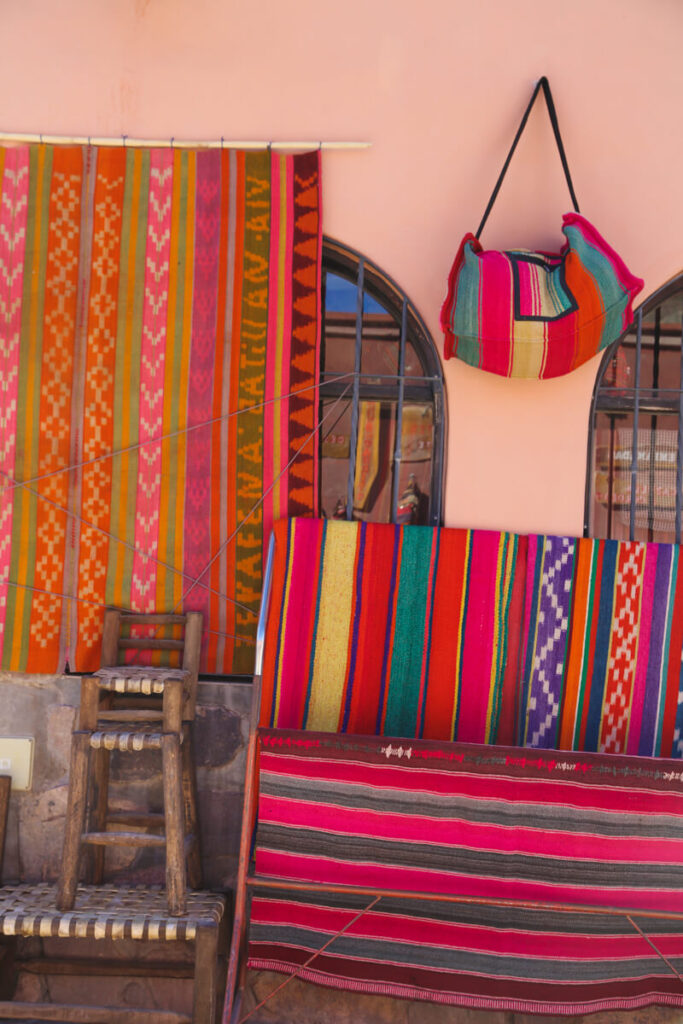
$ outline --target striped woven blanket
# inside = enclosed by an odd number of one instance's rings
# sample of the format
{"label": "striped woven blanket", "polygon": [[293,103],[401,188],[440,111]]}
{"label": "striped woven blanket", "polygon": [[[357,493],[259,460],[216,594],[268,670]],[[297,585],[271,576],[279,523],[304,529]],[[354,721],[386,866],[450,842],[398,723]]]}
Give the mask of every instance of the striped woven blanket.
{"label": "striped woven blanket", "polygon": [[275,525],[275,556],[271,610],[267,629],[262,698],[262,724],[275,727],[484,742],[514,742],[517,662],[522,612],[526,539],[512,533],[295,519]]}
{"label": "striped woven blanket", "polygon": [[530,536],[528,542],[521,708],[525,710],[520,739],[526,746],[674,757],[682,757],[681,651],[683,647],[683,573],[679,573],[679,549],[676,545],[538,536]]}
{"label": "striped woven blanket", "polygon": [[[381,739],[263,729],[255,875],[282,882],[281,888],[257,890],[252,903],[249,966],[289,973],[329,986],[481,1008],[565,1014],[660,1003],[683,1006],[683,985],[672,969],[683,971],[682,922],[652,915],[683,910],[683,774],[679,763],[617,756],[566,753],[557,758],[517,748],[490,748],[415,740],[401,745]],[[455,894],[466,898],[556,902],[557,906],[487,906],[444,899]],[[351,886],[354,892],[293,891],[290,882]],[[369,911],[373,889],[389,892]],[[400,898],[400,893],[424,893],[433,899]],[[597,907],[615,908],[610,914],[589,912]],[[329,941],[321,955],[307,961]]]}

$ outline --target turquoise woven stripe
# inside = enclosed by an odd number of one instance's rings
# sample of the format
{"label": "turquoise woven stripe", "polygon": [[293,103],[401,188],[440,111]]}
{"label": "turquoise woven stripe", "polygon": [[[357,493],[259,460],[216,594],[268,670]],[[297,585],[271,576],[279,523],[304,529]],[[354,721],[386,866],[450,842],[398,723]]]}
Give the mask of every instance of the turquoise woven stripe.
{"label": "turquoise woven stripe", "polygon": [[455,303],[453,319],[453,332],[457,339],[457,356],[472,366],[479,366],[481,362],[480,344],[478,340],[480,329],[478,314],[480,283],[480,261],[473,252],[471,243],[467,243],[464,248],[462,268],[458,279],[457,288],[458,296],[461,297],[463,292],[469,293],[466,301],[459,300]]}
{"label": "turquoise woven stripe", "polygon": [[432,548],[436,532],[430,528],[408,527],[403,529],[400,571],[396,607],[393,650],[384,729],[384,735],[412,737],[417,735],[422,658],[427,637],[425,629],[426,610],[429,593],[429,576]]}

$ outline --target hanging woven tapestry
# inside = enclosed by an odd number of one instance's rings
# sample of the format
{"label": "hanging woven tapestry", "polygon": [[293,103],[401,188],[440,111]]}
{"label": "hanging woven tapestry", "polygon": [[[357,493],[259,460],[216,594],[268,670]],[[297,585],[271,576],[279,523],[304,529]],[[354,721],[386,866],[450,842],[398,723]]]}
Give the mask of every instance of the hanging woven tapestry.
{"label": "hanging woven tapestry", "polygon": [[212,672],[249,672],[253,667],[255,625],[260,595],[264,540],[275,517],[316,512],[320,264],[320,156],[213,150],[25,146],[0,150],[0,320],[3,332],[0,407],[0,635],[3,669],[43,672],[97,667],[104,606],[146,611],[200,610],[206,625],[201,669]]}

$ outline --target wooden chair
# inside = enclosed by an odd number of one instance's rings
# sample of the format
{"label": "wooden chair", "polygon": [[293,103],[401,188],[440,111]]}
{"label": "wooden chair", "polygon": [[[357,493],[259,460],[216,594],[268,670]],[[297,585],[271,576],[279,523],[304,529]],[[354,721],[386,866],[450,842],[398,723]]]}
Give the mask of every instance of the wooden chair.
{"label": "wooden chair", "polygon": [[[0,943],[0,999],[8,998],[13,990],[14,982],[12,972],[15,950],[15,944],[13,940],[5,940]],[[0,883],[2,879],[2,871],[11,784],[11,777],[7,775],[0,775]]]}
{"label": "wooden chair", "polygon": [[[57,907],[63,911],[73,908],[78,879],[80,855],[84,844],[91,848],[91,882],[102,882],[106,845],[166,848],[166,884],[169,913],[182,916],[186,905],[186,881],[193,889],[202,886],[190,726],[194,717],[202,628],[201,613],[147,615],[110,611],[105,614],[101,669],[82,679],[78,727],[72,735],[70,778],[62,869],[57,892]],[[147,749],[159,750],[162,757],[164,813],[123,813],[110,810],[108,802],[109,760],[113,749],[133,755]],[[157,654],[156,661],[176,659],[176,666],[140,664],[126,659],[132,650],[135,656]]]}
{"label": "wooden chair", "polygon": [[[165,895],[158,887],[119,888],[78,886],[73,910],[64,913],[55,909],[55,887],[44,882],[0,887],[0,936],[14,943],[21,938],[49,938],[56,954],[65,940],[68,955],[50,955],[28,951],[17,958],[16,969],[40,976],[176,978],[194,978],[192,1014],[168,1010],[113,1006],[16,1001],[0,990],[0,1020],[43,1020],[90,1024],[216,1024],[218,993],[222,992],[224,977],[223,961],[230,926],[223,895],[204,892],[187,893],[187,914],[181,919],[169,915]],[[141,952],[134,960],[97,955],[98,948],[117,941],[126,946],[133,940]],[[143,953],[151,944],[173,950],[173,959],[150,958]],[[193,965],[178,958],[188,944],[193,953]],[[85,955],[79,955],[75,947],[82,943]]]}

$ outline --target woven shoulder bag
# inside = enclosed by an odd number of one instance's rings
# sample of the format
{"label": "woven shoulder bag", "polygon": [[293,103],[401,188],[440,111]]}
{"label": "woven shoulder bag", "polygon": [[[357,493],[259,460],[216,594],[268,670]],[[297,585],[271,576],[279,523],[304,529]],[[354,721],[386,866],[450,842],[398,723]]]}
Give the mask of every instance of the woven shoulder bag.
{"label": "woven shoulder bag", "polygon": [[[509,377],[547,379],[568,373],[605,348],[628,328],[633,319],[632,300],[644,285],[642,280],[632,275],[620,257],[586,218],[581,216],[568,167],[548,80],[544,77],[537,83],[476,234],[464,235],[449,276],[448,293],[441,312],[441,325],[445,333],[444,358],[454,356],[482,370]],[[522,249],[505,251],[483,250],[479,239],[537,96],[542,88],[575,212],[564,214],[562,231],[566,240],[559,253],[533,252]]]}

